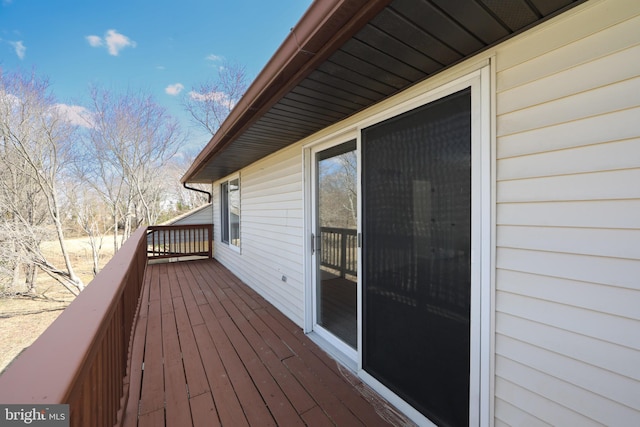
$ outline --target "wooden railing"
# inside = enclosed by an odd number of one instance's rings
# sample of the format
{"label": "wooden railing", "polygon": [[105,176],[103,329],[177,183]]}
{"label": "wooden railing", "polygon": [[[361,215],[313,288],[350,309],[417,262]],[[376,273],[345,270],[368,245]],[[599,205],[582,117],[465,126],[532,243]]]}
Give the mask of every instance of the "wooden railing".
{"label": "wooden railing", "polygon": [[321,227],[321,253],[321,265],[339,272],[340,277],[344,278],[346,274],[357,276],[357,230],[331,227]]}
{"label": "wooden railing", "polygon": [[0,404],[70,404],[70,426],[113,426],[120,423],[128,401],[131,345],[148,256],[152,258],[160,258],[196,255],[212,257],[212,225],[154,226],[136,230],[91,283],[63,312],[37,340],[14,361],[0,377]]}
{"label": "wooden railing", "polygon": [[128,375],[132,335],[147,263],[146,248],[146,229],[142,228],[135,232],[89,285],[62,313],[41,336],[14,361],[0,378],[0,404],[70,404],[70,426],[113,426],[120,420],[128,398]]}
{"label": "wooden railing", "polygon": [[201,256],[212,257],[212,249],[213,227],[211,224],[201,224],[197,225],[178,225],[156,226],[149,226],[147,234],[147,253],[149,259],[172,258],[190,256]]}

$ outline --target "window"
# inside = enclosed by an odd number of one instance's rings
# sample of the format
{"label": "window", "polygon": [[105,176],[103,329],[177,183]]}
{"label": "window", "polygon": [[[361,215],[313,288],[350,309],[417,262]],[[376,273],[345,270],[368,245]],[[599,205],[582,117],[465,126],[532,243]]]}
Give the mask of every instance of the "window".
{"label": "window", "polygon": [[240,185],[239,176],[221,184],[220,190],[221,200],[221,241],[240,249]]}

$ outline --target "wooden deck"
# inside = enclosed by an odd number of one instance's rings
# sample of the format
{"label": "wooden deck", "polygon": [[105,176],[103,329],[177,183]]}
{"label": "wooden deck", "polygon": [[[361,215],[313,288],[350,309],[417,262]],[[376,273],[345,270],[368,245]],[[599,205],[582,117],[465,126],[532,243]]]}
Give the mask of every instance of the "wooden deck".
{"label": "wooden deck", "polygon": [[328,356],[304,335],[301,329],[213,259],[148,265],[143,295],[131,356],[130,393],[124,420],[125,426],[266,426],[270,425],[359,426],[404,425],[405,421],[381,398],[353,375]]}

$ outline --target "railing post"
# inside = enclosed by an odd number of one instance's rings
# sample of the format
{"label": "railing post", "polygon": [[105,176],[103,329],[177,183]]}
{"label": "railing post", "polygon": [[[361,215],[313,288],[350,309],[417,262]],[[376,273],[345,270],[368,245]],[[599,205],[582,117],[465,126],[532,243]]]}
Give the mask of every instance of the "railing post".
{"label": "railing post", "polygon": [[340,250],[341,251],[340,258],[340,277],[345,279],[346,275],[347,265],[346,266],[347,260],[347,235],[346,230],[341,230],[340,237],[341,241],[341,245]]}

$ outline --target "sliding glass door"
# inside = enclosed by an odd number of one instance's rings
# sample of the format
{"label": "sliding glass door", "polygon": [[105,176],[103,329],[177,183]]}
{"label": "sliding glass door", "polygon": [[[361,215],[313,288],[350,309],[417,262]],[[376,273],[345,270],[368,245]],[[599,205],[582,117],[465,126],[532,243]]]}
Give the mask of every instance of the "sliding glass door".
{"label": "sliding glass door", "polygon": [[354,140],[315,152],[315,197],[314,252],[313,256],[315,272],[314,313],[314,329],[328,333],[336,345],[344,344],[355,351],[357,347],[357,293],[358,279],[357,275],[358,263],[357,230],[357,168],[356,141]]}
{"label": "sliding glass door", "polygon": [[305,148],[308,184],[306,196],[307,222],[311,244],[307,252],[308,280],[306,330],[317,332],[327,350],[356,371],[362,379],[419,424],[445,426],[488,425],[491,419],[491,318],[494,233],[491,218],[492,197],[489,68],[484,68],[429,91],[419,92],[350,122],[349,126]]}
{"label": "sliding glass door", "polygon": [[438,425],[469,425],[471,264],[471,89],[466,89],[361,130],[363,204],[362,233],[363,332],[362,369]]}

